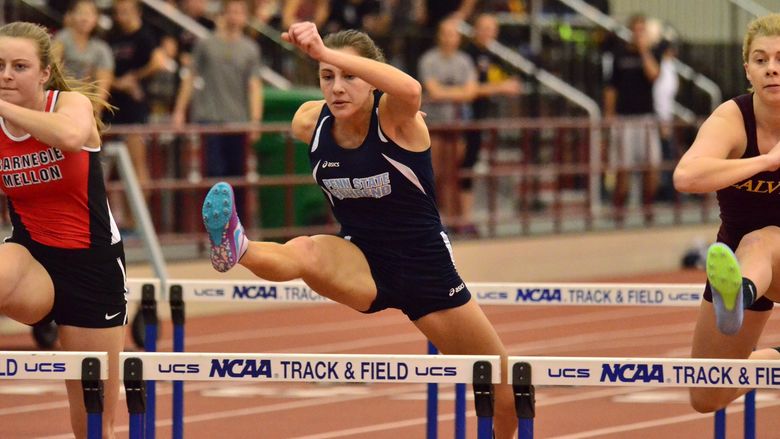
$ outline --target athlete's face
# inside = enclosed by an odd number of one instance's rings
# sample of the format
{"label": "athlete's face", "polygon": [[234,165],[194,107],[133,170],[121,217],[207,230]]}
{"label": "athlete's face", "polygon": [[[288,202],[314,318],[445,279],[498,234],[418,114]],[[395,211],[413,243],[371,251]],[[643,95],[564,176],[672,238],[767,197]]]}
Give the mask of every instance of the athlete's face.
{"label": "athlete's face", "polygon": [[[342,70],[335,66],[321,61],[319,68],[319,76],[320,86],[329,108],[336,118],[350,118],[361,111],[370,110],[372,102],[370,100],[374,89],[370,84],[347,71]],[[340,48],[339,50],[354,55],[358,54],[353,48]]]}
{"label": "athlete's face", "polygon": [[26,38],[8,37],[0,37],[0,99],[25,107],[33,108],[43,90],[43,86],[49,78],[50,72],[49,66],[42,70],[35,41]]}
{"label": "athlete's face", "polygon": [[760,97],[774,101],[780,102],[780,36],[761,36],[755,38],[750,46],[748,62],[744,64],[746,75],[754,90]]}

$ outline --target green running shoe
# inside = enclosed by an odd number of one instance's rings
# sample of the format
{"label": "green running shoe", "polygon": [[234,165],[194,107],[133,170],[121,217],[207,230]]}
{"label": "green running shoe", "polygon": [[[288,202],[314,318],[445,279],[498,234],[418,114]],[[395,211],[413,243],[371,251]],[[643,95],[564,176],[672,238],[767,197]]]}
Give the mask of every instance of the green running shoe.
{"label": "green running shoe", "polygon": [[720,331],[727,335],[732,335],[737,333],[741,327],[744,313],[743,306],[742,277],[739,263],[733,251],[723,243],[714,243],[708,249],[706,263],[706,271],[708,280],[710,284],[715,312],[717,325]]}

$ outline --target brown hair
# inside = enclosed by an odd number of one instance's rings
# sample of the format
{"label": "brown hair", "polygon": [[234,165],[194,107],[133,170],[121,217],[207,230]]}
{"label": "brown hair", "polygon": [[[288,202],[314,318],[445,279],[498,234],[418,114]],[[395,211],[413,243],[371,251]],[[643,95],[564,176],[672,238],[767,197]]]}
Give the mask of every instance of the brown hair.
{"label": "brown hair", "polygon": [[742,52],[743,56],[743,62],[748,63],[750,47],[756,37],[769,36],[780,36],[780,14],[771,14],[756,18],[748,24],[747,29],[743,42]]}
{"label": "brown hair", "polygon": [[[27,22],[12,22],[0,27],[0,37],[24,38],[34,42],[38,51],[41,68],[51,67],[51,75],[44,88],[65,91],[74,91],[84,94],[92,103],[94,108],[103,108],[111,111],[115,108],[97,95],[99,85],[82,81],[66,76],[58,62],[53,58],[51,38],[47,30],[38,24]],[[96,113],[95,118],[99,132],[103,132],[105,127]]]}
{"label": "brown hair", "polygon": [[382,51],[367,34],[359,31],[350,29],[341,31],[327,35],[323,40],[325,46],[332,49],[336,49],[348,47],[353,48],[360,56],[381,62],[385,62],[385,57]]}

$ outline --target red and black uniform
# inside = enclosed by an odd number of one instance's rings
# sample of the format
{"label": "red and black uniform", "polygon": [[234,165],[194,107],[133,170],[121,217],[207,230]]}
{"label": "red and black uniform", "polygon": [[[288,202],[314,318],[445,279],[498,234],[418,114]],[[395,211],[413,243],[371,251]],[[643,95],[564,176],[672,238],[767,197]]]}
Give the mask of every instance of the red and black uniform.
{"label": "red and black uniform", "polygon": [[[100,146],[85,146],[78,152],[63,151],[55,146],[45,144],[28,134],[16,137],[8,131],[4,119],[0,118],[0,186],[7,197],[13,229],[12,236],[5,240],[25,246],[37,261],[43,265],[51,277],[55,288],[55,304],[49,317],[59,324],[86,327],[109,327],[123,324],[126,316],[124,253],[118,230],[108,207],[99,155]],[[59,91],[46,91],[46,112],[54,111]]]}
{"label": "red and black uniform", "polygon": [[[760,172],[743,181],[717,191],[717,197],[720,209],[720,215],[722,223],[718,233],[717,240],[729,246],[732,250],[736,250],[742,238],[748,233],[769,226],[780,226],[780,208],[777,204],[777,198],[780,194],[780,170],[769,172]],[[757,140],[756,122],[753,105],[753,94],[744,94],[733,99],[740,109],[743,118],[747,141],[745,151],[741,158],[755,157],[760,155]],[[761,311],[772,309],[774,303],[763,295],[747,309]],[[712,301],[711,289],[708,282],[704,295],[705,300]]]}

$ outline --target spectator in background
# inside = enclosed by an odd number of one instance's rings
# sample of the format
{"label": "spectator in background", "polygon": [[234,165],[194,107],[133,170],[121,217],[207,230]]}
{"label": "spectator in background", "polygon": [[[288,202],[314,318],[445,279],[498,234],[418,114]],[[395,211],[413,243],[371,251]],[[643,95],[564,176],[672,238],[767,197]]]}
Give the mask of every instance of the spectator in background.
{"label": "spectator in background", "polygon": [[[112,50],[115,62],[114,79],[111,86],[109,103],[116,107],[115,112],[105,115],[106,122],[116,125],[123,124],[142,124],[147,122],[150,110],[147,100],[144,81],[160,67],[160,63],[152,61],[156,45],[156,40],[153,34],[142,22],[141,6],[137,0],[115,0],[113,7],[114,22],[115,26],[108,35],[107,41]],[[146,184],[149,180],[145,139],[141,134],[127,134],[124,139],[131,157],[136,174],[141,185]],[[117,208],[117,222],[125,229],[132,229],[134,225],[125,208]],[[118,207],[125,205],[112,200],[112,204]]]}
{"label": "spectator in background", "polygon": [[[328,18],[329,12],[329,0],[285,0],[282,12],[282,29],[288,29],[293,23],[308,21],[313,22],[320,30],[324,26]],[[283,71],[287,77],[296,83],[303,84],[311,84],[317,81],[317,71],[309,60],[296,54],[285,57]]]}
{"label": "spectator in background", "polygon": [[277,28],[281,26],[281,22],[282,6],[279,0],[255,0],[252,15],[253,19],[261,23]]}
{"label": "spectator in background", "polygon": [[178,43],[177,39],[171,35],[163,35],[158,46],[154,51],[152,57],[152,62],[159,67],[148,78],[145,89],[150,110],[149,121],[153,123],[161,123],[170,122],[179,83],[179,73],[180,69]]}
{"label": "spectator in background", "polygon": [[329,10],[329,16],[325,28],[325,33],[333,33],[341,30],[354,29],[363,31],[373,37],[384,34],[387,30],[390,22],[390,15],[386,14],[382,7],[382,2],[378,0],[331,0]]}
{"label": "spectator in background", "polygon": [[[498,38],[499,28],[498,22],[494,15],[485,13],[480,15],[475,19],[473,40],[464,50],[472,58],[478,74],[478,85],[475,99],[472,103],[472,116],[474,120],[499,117],[496,99],[500,97],[517,98],[522,90],[522,86],[518,77],[511,75],[502,60],[489,51],[488,46]],[[469,234],[476,234],[476,229],[473,225],[473,211],[474,199],[472,178],[465,178],[460,180],[460,201],[463,219],[467,222],[462,232]],[[467,131],[466,136],[466,144],[464,157],[461,166],[462,170],[471,171],[478,160],[480,148],[483,140],[483,133],[479,131]]]}
{"label": "spectator in background", "polygon": [[[181,0],[181,11],[196,22],[208,30],[213,31],[216,27],[215,23],[207,14],[207,0]],[[198,40],[197,36],[189,31],[184,27],[178,35],[178,44],[179,62],[182,68],[189,68],[191,61],[191,53],[194,46]]]}
{"label": "spectator in background", "polygon": [[633,15],[629,21],[629,27],[632,33],[632,40],[627,43],[619,41],[611,47],[613,62],[612,72],[604,91],[604,115],[608,120],[620,117],[617,125],[613,125],[609,152],[611,165],[617,167],[614,194],[615,219],[618,224],[623,223],[625,206],[629,194],[630,184],[630,167],[642,166],[643,186],[642,202],[645,209],[645,221],[653,219],[649,208],[654,198],[658,183],[658,167],[661,161],[661,144],[655,118],[652,91],[653,85],[659,75],[659,65],[653,53],[646,30],[646,18],[641,15]]}
{"label": "spectator in background", "polygon": [[294,22],[305,21],[310,21],[319,27],[323,26],[328,18],[330,0],[285,0],[282,15],[282,29],[288,29]]}
{"label": "spectator in background", "polygon": [[422,17],[422,24],[429,29],[434,29],[442,22],[447,19],[452,19],[466,21],[471,17],[478,0],[445,1],[437,0],[425,0],[425,6]]}
{"label": "spectator in background", "polygon": [[[676,33],[658,20],[649,20],[651,39],[656,57],[659,61],[659,75],[653,85],[653,98],[655,112],[659,122],[663,161],[678,161],[674,140],[674,108],[676,95],[679,87],[679,79],[675,63],[676,59],[676,48],[673,41],[676,37]],[[671,201],[674,197],[674,190],[671,170],[661,172],[658,191],[658,200]]]}
{"label": "spectator in background", "polygon": [[[260,52],[256,42],[243,34],[248,18],[248,5],[245,0],[224,0],[217,32],[208,38],[200,41],[194,47],[190,72],[183,78],[174,108],[173,119],[175,125],[180,126],[185,122],[187,109],[191,101],[190,118],[194,123],[207,124],[238,122],[260,122],[262,117],[262,84],[260,76]],[[247,144],[252,144],[260,137],[256,131],[248,134],[212,134],[205,136],[205,174],[209,177],[246,175],[246,150]],[[238,203],[239,211],[243,210],[243,203]]]}
{"label": "spectator in background", "polygon": [[[64,66],[67,75],[95,85],[93,90],[102,101],[108,101],[108,92],[114,75],[114,59],[110,48],[106,42],[94,36],[99,14],[97,6],[94,0],[76,0],[71,4],[64,17],[64,28],[55,35],[53,42],[53,54]],[[99,104],[97,99],[94,103],[97,118],[101,117],[104,106]]]}
{"label": "spectator in background", "polygon": [[419,35],[419,24],[422,20],[424,15],[424,6],[422,0],[383,0],[383,7],[389,11],[390,21],[389,28],[393,31],[387,33],[386,53],[388,57],[389,63],[402,70],[410,72],[415,68],[420,56],[418,51],[420,47],[426,48],[430,45],[422,46],[417,39]]}
{"label": "spectator in background", "polygon": [[[476,96],[478,86],[476,69],[470,57],[459,49],[461,37],[457,29],[460,20],[448,19],[439,24],[436,46],[424,53],[419,62],[418,74],[424,90],[423,107],[429,122],[434,123],[463,121],[470,119],[470,103]],[[464,150],[463,137],[459,132],[433,131],[431,135],[431,150],[439,203],[447,221],[451,221],[462,213],[457,188],[457,170],[463,158]]]}

